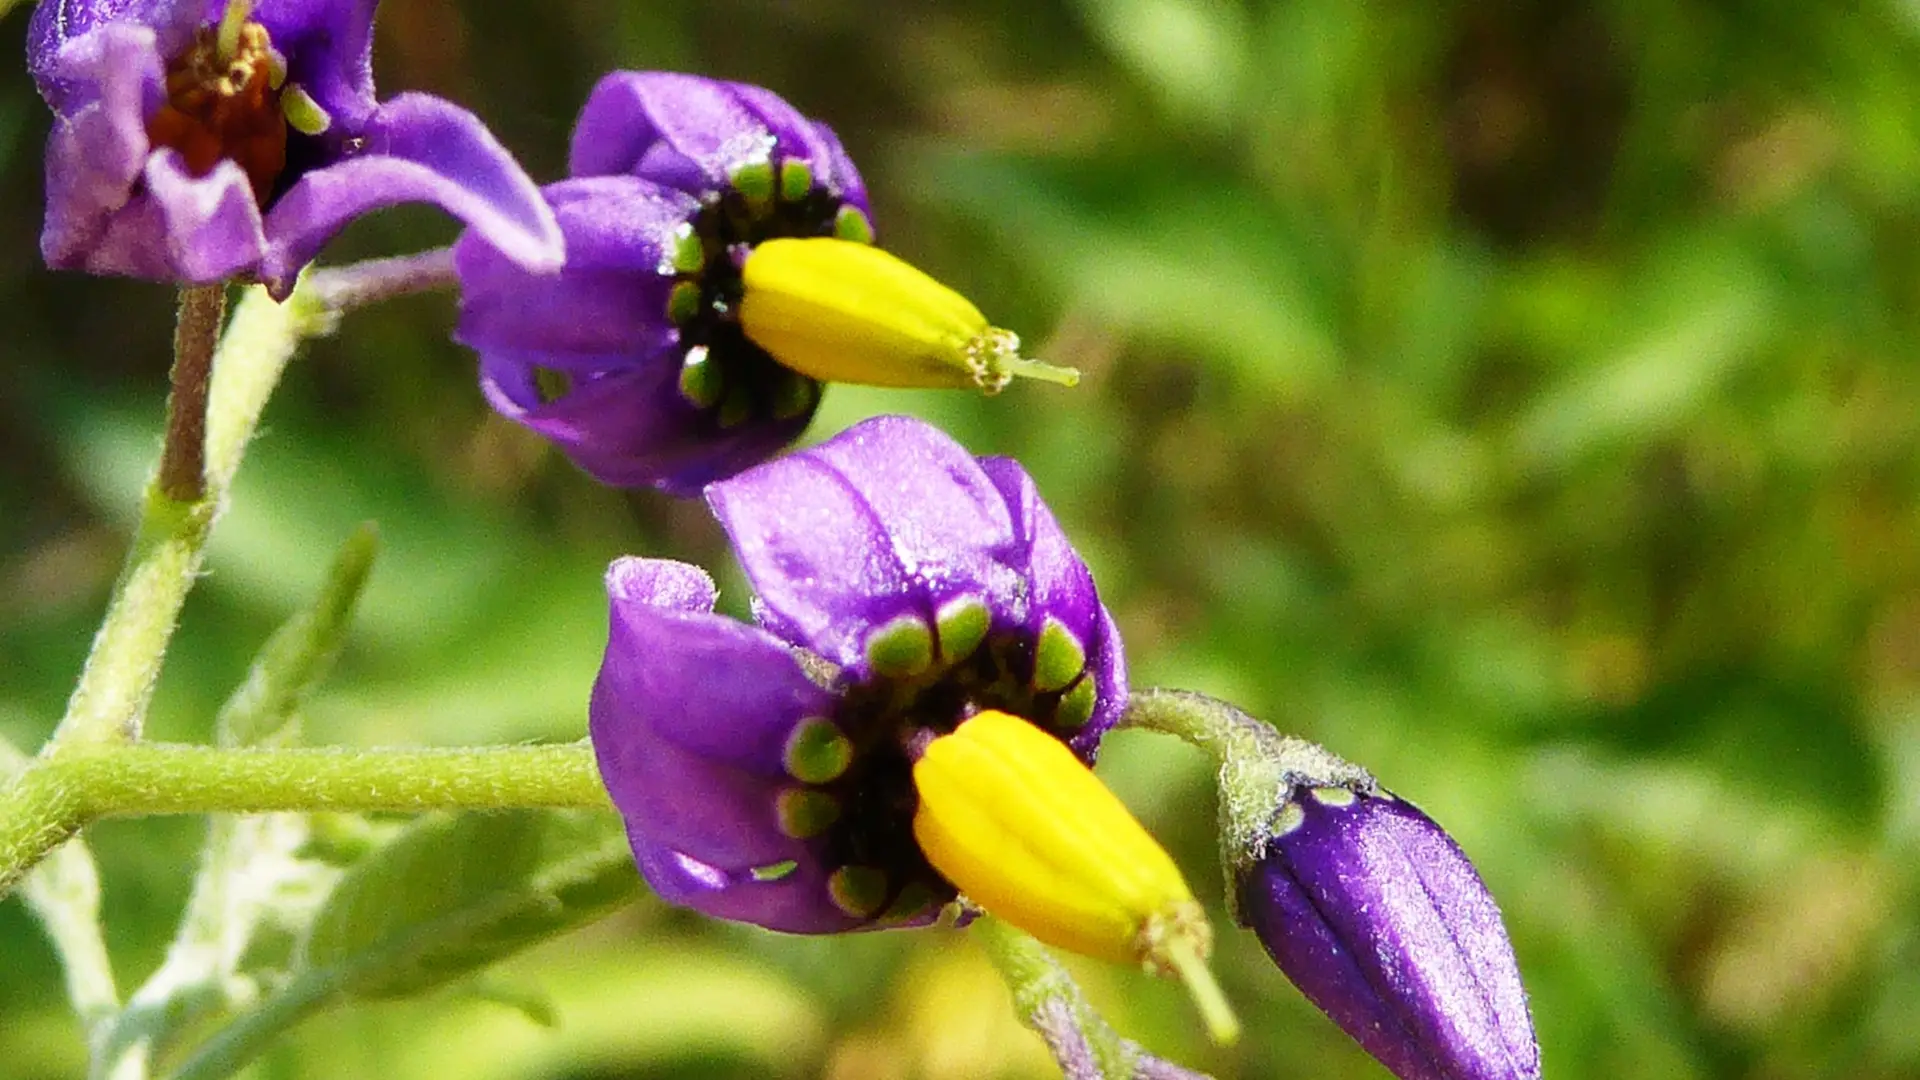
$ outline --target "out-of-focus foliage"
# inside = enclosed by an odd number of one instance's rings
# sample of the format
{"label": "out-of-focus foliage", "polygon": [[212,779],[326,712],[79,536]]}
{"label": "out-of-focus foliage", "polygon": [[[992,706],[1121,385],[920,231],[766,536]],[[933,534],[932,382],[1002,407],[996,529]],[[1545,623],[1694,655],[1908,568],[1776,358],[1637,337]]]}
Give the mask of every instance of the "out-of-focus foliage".
{"label": "out-of-focus foliage", "polygon": [[[995,399],[832,390],[817,435],[878,409],[919,411],[980,451],[1019,454],[1095,566],[1142,683],[1202,688],[1365,763],[1456,833],[1507,909],[1552,1077],[1897,1077],[1920,1065],[1920,6],[1688,0],[1370,4],[1341,0],[975,0],[960,4],[387,0],[377,49],[382,87],[428,89],[471,103],[542,178],[558,177],[572,113],[608,67],[672,67],[767,84],[837,128],[870,178],[881,238],[1089,377],[1076,392],[1022,385]],[[312,741],[454,743],[579,736],[604,630],[599,570],[625,551],[725,561],[718,533],[699,506],[599,489],[530,437],[487,414],[441,297],[366,312],[298,363],[272,408],[173,652],[151,723],[157,737],[198,738],[265,633],[306,598],[353,521],[379,519],[386,551],[339,669],[306,709]],[[829,1076],[839,1080],[1045,1076],[1049,1065],[967,943],[945,932],[792,940],[690,918],[650,901],[509,964],[487,991],[349,1008],[312,1023],[269,1055],[259,1075],[289,1078]],[[45,273],[35,255],[45,114],[17,63],[0,66],[0,289],[7,314],[0,454],[0,733],[31,746],[52,727],[97,619],[157,435],[171,298],[161,287]],[[1245,934],[1226,934],[1218,965],[1251,1030],[1236,1051],[1206,1049],[1176,989],[1125,971],[1078,965],[1121,1031],[1223,1077],[1383,1075],[1294,993]],[[199,823],[149,820],[94,829],[111,942],[130,986],[156,963],[186,890]],[[19,1080],[74,1074],[81,1050],[49,952],[17,904],[0,905],[0,1062]],[[1216,900],[1206,768],[1186,749],[1143,735],[1113,739],[1101,768]],[[450,238],[431,213],[400,212],[359,225],[329,258],[402,250]],[[0,20],[4,49],[19,51],[26,10]]]}

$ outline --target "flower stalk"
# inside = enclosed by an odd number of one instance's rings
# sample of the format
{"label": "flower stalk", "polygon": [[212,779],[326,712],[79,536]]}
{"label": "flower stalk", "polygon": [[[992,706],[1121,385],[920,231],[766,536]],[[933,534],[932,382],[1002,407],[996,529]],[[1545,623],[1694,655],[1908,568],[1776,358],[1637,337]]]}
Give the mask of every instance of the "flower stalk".
{"label": "flower stalk", "polygon": [[982,947],[1008,987],[1021,1022],[1041,1037],[1062,1071],[1064,1080],[1210,1080],[1206,1075],[1156,1057],[1132,1041],[1118,1035],[1088,1001],[1067,970],[1035,939],[999,919],[986,915],[969,926],[969,937]]}
{"label": "flower stalk", "polygon": [[206,492],[205,460],[206,422],[213,359],[226,309],[226,284],[222,283],[183,286],[179,297],[164,446],[156,481],[161,494],[178,503],[196,503]]}
{"label": "flower stalk", "polygon": [[[206,541],[269,396],[302,340],[328,331],[332,318],[304,289],[280,305],[257,287],[244,296],[218,346],[211,350],[211,373],[205,377],[197,438],[177,434],[169,421],[168,448],[187,442],[202,448],[196,469],[203,485],[200,496],[184,503],[166,494],[164,463],[146,494],[134,542],[68,708],[54,736],[55,747],[136,740],[180,609],[199,571]],[[219,323],[204,298],[193,302],[195,324]]]}

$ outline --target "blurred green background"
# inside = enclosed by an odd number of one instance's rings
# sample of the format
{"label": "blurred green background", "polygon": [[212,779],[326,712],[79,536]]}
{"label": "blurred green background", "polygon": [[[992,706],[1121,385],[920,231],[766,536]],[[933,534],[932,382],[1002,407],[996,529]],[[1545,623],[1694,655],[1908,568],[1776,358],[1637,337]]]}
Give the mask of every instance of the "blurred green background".
{"label": "blurred green background", "polygon": [[[1096,570],[1140,683],[1202,688],[1365,764],[1455,832],[1506,909],[1552,1078],[1920,1076],[1920,237],[1920,4],[1737,0],[1392,4],[1331,0],[985,0],[925,7],[870,0],[550,0],[537,4],[386,0],[375,59],[384,93],[428,89],[472,104],[541,180],[559,178],[572,115],[604,70],[658,66],[764,83],[838,129],[870,181],[883,240],[1088,377],[1076,392],[1021,385],[998,399],[834,389],[815,438],[879,410],[919,412],[976,449],[1020,455]],[[298,360],[270,411],[171,656],[151,721],[156,737],[198,739],[262,637],[312,592],[327,554],[358,520],[379,521],[387,547],[346,656],[306,716],[312,741],[466,743],[578,737],[605,628],[599,571],[626,551],[729,564],[702,507],[597,487],[538,441],[486,412],[443,296],[367,311]],[[556,1029],[467,994],[345,1010],[306,1025],[257,1069],[268,1078],[1039,1077],[1051,1068],[969,943],[944,931],[799,941],[710,922],[649,902],[509,963],[503,984],[552,996]],[[98,619],[157,439],[172,294],[156,285],[47,273],[36,258],[45,111],[17,63],[0,71],[0,290],[8,327],[0,425],[0,734],[32,747],[52,728]],[[1385,1075],[1296,994],[1246,934],[1228,931],[1217,964],[1251,1031],[1235,1051],[1207,1048],[1176,989],[1120,969],[1076,966],[1121,1029],[1180,1061],[1229,1077]],[[161,819],[97,827],[111,942],[130,986],[158,961],[184,896],[200,822]],[[83,1053],[48,949],[17,903],[0,905],[0,1074],[21,1080],[77,1074]],[[1208,768],[1181,745],[1140,735],[1113,739],[1101,769],[1217,901]],[[446,242],[452,226],[426,210],[366,220],[327,253],[329,262]],[[0,19],[0,46],[18,56],[27,12]]]}

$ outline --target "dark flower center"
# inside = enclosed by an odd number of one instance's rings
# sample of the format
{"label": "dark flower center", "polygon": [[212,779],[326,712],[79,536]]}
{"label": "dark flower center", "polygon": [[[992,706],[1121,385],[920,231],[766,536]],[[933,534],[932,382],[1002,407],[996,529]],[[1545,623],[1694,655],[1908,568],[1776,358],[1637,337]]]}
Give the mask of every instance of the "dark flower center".
{"label": "dark flower center", "polygon": [[912,764],[930,739],[951,732],[978,711],[997,710],[1021,717],[1065,741],[1076,733],[1087,716],[1064,699],[1090,700],[1071,691],[1093,675],[1085,671],[1069,687],[1047,691],[1036,687],[1036,645],[1027,634],[993,633],[964,657],[940,657],[926,670],[913,676],[876,676],[846,689],[832,721],[852,745],[851,762],[840,776],[815,788],[830,798],[837,815],[822,834],[826,866],[861,883],[864,894],[850,906],[855,913],[877,915],[884,922],[914,919],[954,899],[957,888],[930,865],[913,835],[912,823],[919,800],[912,778]]}
{"label": "dark flower center", "polygon": [[167,102],[146,123],[151,144],[177,149],[191,174],[204,177],[222,160],[234,160],[248,176],[257,201],[264,206],[285,166],[289,126],[281,105],[275,58],[267,31],[259,23],[247,22],[238,27],[237,41],[224,48],[219,27],[201,28],[191,48],[170,63],[166,75]]}
{"label": "dark flower center", "polygon": [[820,398],[820,383],[780,365],[772,356],[746,338],[737,319],[743,293],[742,266],[755,245],[774,238],[832,236],[871,238],[864,214],[816,181],[812,167],[800,158],[755,162],[735,169],[725,190],[707,199],[701,209],[676,233],[663,270],[674,278],[666,315],[679,328],[684,360],[679,384],[684,397],[698,408],[712,411],[720,427],[731,428],[750,421],[789,420],[809,414]]}

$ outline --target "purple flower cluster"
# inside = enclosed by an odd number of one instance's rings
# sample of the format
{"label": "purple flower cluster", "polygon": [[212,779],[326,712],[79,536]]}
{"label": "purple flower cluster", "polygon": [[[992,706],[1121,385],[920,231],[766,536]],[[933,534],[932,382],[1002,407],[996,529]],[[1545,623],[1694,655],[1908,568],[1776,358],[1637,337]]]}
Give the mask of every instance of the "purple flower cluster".
{"label": "purple flower cluster", "polygon": [[35,10],[28,35],[28,66],[56,117],[48,148],[43,256],[51,266],[195,284],[252,275],[284,297],[299,271],[331,236],[360,214],[407,201],[435,202],[517,264],[535,272],[556,270],[564,249],[554,215],[517,163],[471,113],[439,98],[414,93],[377,102],[371,78],[372,0],[45,0]]}
{"label": "purple flower cluster", "polygon": [[569,260],[559,276],[534,274],[484,233],[470,233],[456,252],[463,299],[457,337],[480,353],[483,389],[498,411],[553,440],[579,467],[606,484],[653,485],[684,495],[773,455],[805,430],[820,400],[821,384],[783,366],[743,335],[738,321],[744,257],[757,244],[772,238],[828,236],[871,241],[866,188],[833,132],[762,88],[677,74],[624,72],[607,76],[593,91],[574,130],[568,179],[545,188],[566,238]]}
{"label": "purple flower cluster", "polygon": [[[435,202],[468,225],[454,255],[462,296],[458,338],[480,353],[482,389],[498,411],[544,435],[600,481],[706,495],[755,590],[753,626],[714,613],[717,590],[703,570],[668,560],[622,558],[607,571],[611,631],[589,709],[592,745],[644,876],[662,897],[713,915],[800,934],[925,924],[957,894],[915,841],[913,761],[970,717],[991,709],[1029,722],[1090,763],[1129,700],[1119,635],[1086,567],[1017,462],[975,457],[929,425],[895,416],[870,420],[815,448],[766,462],[805,428],[820,403],[820,383],[779,363],[740,330],[744,264],[756,246],[780,237],[872,241],[866,188],[833,132],[761,88],[667,73],[615,73],[597,85],[575,128],[567,179],[539,190],[473,114],[432,96],[375,99],[369,67],[374,0],[42,0],[29,29],[29,66],[56,118],[48,150],[44,257],[53,266],[198,284],[253,277],[284,298],[302,267],[354,216],[403,201]],[[1234,872],[1237,910],[1285,973],[1360,1044],[1404,1080],[1538,1080],[1540,1053],[1500,911],[1459,847],[1421,811],[1366,784],[1335,778],[1256,797],[1257,837]],[[867,248],[808,244],[869,259]]]}

